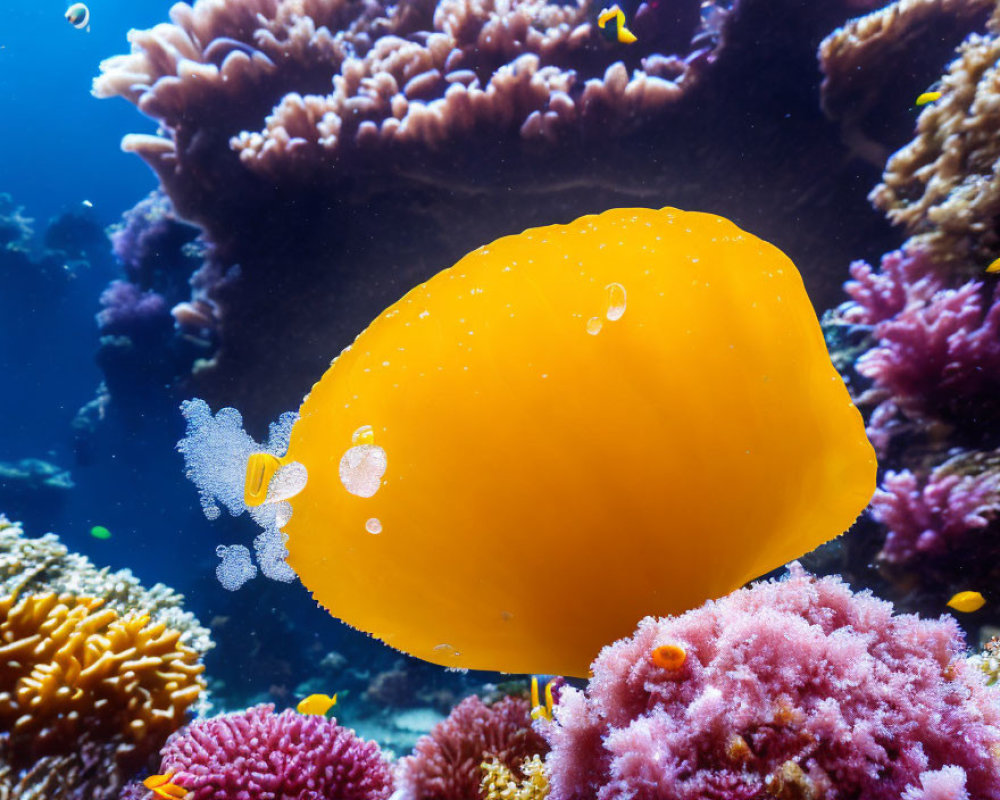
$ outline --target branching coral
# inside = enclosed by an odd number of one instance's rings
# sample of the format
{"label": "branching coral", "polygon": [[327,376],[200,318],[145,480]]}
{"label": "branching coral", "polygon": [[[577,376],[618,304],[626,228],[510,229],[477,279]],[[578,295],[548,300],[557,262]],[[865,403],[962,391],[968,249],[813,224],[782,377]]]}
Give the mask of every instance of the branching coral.
{"label": "branching coral", "polygon": [[154,753],[185,720],[188,708],[197,700],[204,685],[197,653],[178,642],[181,634],[136,612],[121,618],[113,609],[102,609],[103,600],[53,594],[10,596],[0,599],[0,726],[9,733],[8,755],[24,764],[40,756],[72,752],[76,740],[84,738],[99,740],[120,735],[129,740],[137,752]]}
{"label": "branching coral", "polygon": [[516,780],[511,769],[494,758],[484,761],[481,766],[483,777],[480,789],[481,796],[486,800],[546,800],[549,786],[547,774],[542,759],[537,754],[523,761],[519,769],[525,777],[520,781]]}
{"label": "branching coral", "polygon": [[990,35],[969,37],[941,81],[941,99],[925,108],[918,119],[916,138],[889,159],[882,182],[870,195],[875,205],[887,213],[890,220],[905,227],[913,243],[924,247],[937,262],[983,268],[1000,254],[1000,141],[995,133],[1000,127],[1000,34],[1000,8],[990,21]]}
{"label": "branching coral", "polygon": [[874,381],[876,387],[887,393],[893,403],[913,420],[941,420],[961,427],[971,423],[981,426],[997,418],[996,397],[1000,396],[1000,304],[995,296],[991,305],[979,282],[971,281],[956,289],[945,289],[934,294],[926,303],[910,305],[894,317],[879,323],[873,330],[878,343],[857,361],[858,372]]}
{"label": "branching coral", "polygon": [[910,103],[899,103],[900,97],[912,98],[927,85],[920,82],[922,75],[935,74],[950,52],[970,32],[980,30],[994,5],[993,0],[896,0],[882,9],[850,21],[825,38],[819,49],[820,66],[825,76],[822,86],[822,105],[827,114],[841,122],[846,137],[859,155],[866,157],[881,169],[889,152],[885,143],[875,140],[876,131],[884,135],[887,118],[908,125]]}
{"label": "branching coral", "polygon": [[[173,781],[187,790],[187,800],[240,800],[257,797],[278,800],[386,800],[393,790],[389,764],[375,743],[363,740],[331,719],[287,711],[274,715],[272,706],[258,706],[248,710],[194,722],[171,740],[163,750],[160,772],[173,774]],[[152,798],[137,789],[133,796]]]}
{"label": "branching coral", "polygon": [[957,560],[964,568],[960,571],[966,584],[977,582],[969,570],[976,571],[978,563],[987,568],[993,564],[985,536],[989,525],[1000,513],[1000,452],[958,453],[922,478],[910,471],[888,472],[872,501],[872,515],[889,530],[879,558],[891,566],[910,565],[917,561],[941,571],[949,563]]}
{"label": "branching coral", "polygon": [[857,398],[860,404],[877,404],[868,421],[868,435],[879,452],[885,455],[896,432],[942,424],[979,441],[985,428],[1000,412],[996,399],[1000,390],[1000,305],[979,280],[956,286],[933,262],[924,248],[914,246],[885,255],[878,272],[861,260],[850,265],[852,278],[844,287],[852,299],[838,308],[835,319],[867,330],[870,347],[856,361],[856,372],[872,381],[871,390]]}
{"label": "branching coral", "polygon": [[202,655],[213,647],[209,632],[192,613],[182,609],[183,596],[163,584],[156,584],[149,589],[144,588],[128,569],[113,572],[106,568],[98,569],[87,557],[71,552],[51,533],[36,539],[26,538],[21,527],[0,515],[0,594],[6,595],[15,592],[39,594],[50,592],[103,599],[106,607],[123,616],[138,608],[149,614],[154,622],[163,622],[170,628],[181,632],[180,642]]}
{"label": "branching coral", "polygon": [[[707,797],[746,800],[760,797],[937,800],[942,797],[1000,799],[1000,696],[986,686],[979,670],[967,661],[961,632],[953,619],[923,620],[913,615],[894,615],[891,605],[866,593],[854,594],[837,578],[815,579],[796,567],[786,580],[756,584],[679,617],[643,620],[633,636],[606,647],[593,663],[593,676],[585,692],[565,688],[555,711],[555,721],[543,730],[553,749],[546,760],[553,800],[609,798],[700,800]],[[681,670],[667,671],[652,662],[650,653],[665,642],[683,645],[688,656]]]}
{"label": "branching coral", "polygon": [[[607,137],[635,125],[642,114],[675,104],[694,82],[716,46],[728,3],[703,18],[695,1],[644,5],[631,24],[641,42],[641,53],[627,54],[631,66],[626,66],[620,50],[606,46],[595,23],[597,10],[588,0],[567,6],[532,0],[503,3],[448,0],[382,6],[375,2],[349,4],[339,0],[314,0],[308,3],[271,0],[224,4],[199,1],[193,7],[177,4],[171,11],[172,24],[130,34],[133,54],[106,60],[93,89],[98,96],[122,95],[161,121],[171,137],[130,136],[123,146],[145,157],[170,187],[176,172],[197,157],[195,135],[233,136],[231,144],[246,166],[271,178],[290,171],[304,176],[319,168],[346,171],[362,164],[347,154],[380,152],[380,158],[412,154],[411,144],[439,152],[476,129],[525,139],[554,141],[559,134],[575,129]],[[239,128],[256,114],[270,109],[275,106],[261,132]],[[250,93],[259,98],[256,107],[232,114],[224,113]],[[190,120],[204,116],[202,131],[192,130]],[[208,171],[199,178],[209,184],[214,176]]]}
{"label": "branching coral", "polygon": [[532,727],[528,701],[518,697],[506,697],[489,707],[477,697],[471,696],[462,701],[445,720],[418,741],[413,753],[397,762],[396,773],[399,800],[473,800],[484,797],[482,763],[493,758],[498,766],[510,771],[510,780],[518,782],[529,776],[521,771],[524,760],[546,752],[545,742]]}

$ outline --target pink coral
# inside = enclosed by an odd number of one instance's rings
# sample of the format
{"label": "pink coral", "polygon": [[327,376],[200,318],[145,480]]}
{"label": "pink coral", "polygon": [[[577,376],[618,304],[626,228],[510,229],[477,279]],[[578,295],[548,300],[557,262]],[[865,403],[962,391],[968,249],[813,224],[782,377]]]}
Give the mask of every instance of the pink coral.
{"label": "pink coral", "polygon": [[[812,578],[795,564],[787,580],[759,583],[676,618],[644,618],[634,635],[604,648],[593,664],[594,675],[585,691],[564,689],[552,723],[544,731],[553,749],[548,758],[552,800],[656,800],[744,800],[769,796],[834,800],[960,800],[966,793],[977,800],[1000,800],[1000,697],[985,686],[982,676],[966,662],[959,628],[953,619],[922,620],[913,615],[894,615],[892,605],[865,592],[854,594],[839,578]],[[650,651],[663,644],[679,644],[688,654],[682,669],[668,672],[652,663]]]}
{"label": "pink coral", "polygon": [[186,800],[243,800],[247,798],[278,800],[385,800],[392,792],[391,768],[376,744],[358,738],[353,731],[323,717],[302,715],[291,711],[275,714],[271,705],[260,705],[248,710],[197,721],[173,737],[162,750],[161,773],[174,773],[174,782],[189,790]]}
{"label": "pink coral", "polygon": [[966,453],[953,457],[922,479],[909,470],[887,473],[872,501],[873,517],[888,528],[888,536],[879,557],[890,564],[904,564],[923,557],[940,557],[961,548],[968,550],[980,541],[972,535],[985,529],[1000,511],[1000,467],[996,453]]}
{"label": "pink coral", "polygon": [[516,697],[506,697],[492,705],[487,705],[476,696],[467,698],[454,708],[450,716],[417,742],[413,754],[400,760],[395,771],[400,800],[475,800],[480,797],[481,763],[492,756],[512,770],[517,779],[523,778],[519,768],[524,759],[547,751],[546,743],[532,727],[528,700]]}
{"label": "pink coral", "polygon": [[958,288],[939,290],[924,302],[909,303],[898,314],[875,325],[876,345],[856,362],[858,372],[874,381],[876,387],[910,418],[916,420],[941,420],[962,427],[974,416],[978,425],[997,414],[995,399],[1000,391],[1000,304],[994,296],[992,304],[985,298],[982,283],[971,281]]}
{"label": "pink coral", "polygon": [[878,271],[862,260],[851,262],[850,269],[851,279],[844,284],[844,290],[852,300],[841,308],[841,316],[846,322],[865,325],[875,325],[890,319],[909,307],[926,302],[937,292],[944,288],[944,282],[927,256],[920,250],[909,251],[895,250],[883,256]]}

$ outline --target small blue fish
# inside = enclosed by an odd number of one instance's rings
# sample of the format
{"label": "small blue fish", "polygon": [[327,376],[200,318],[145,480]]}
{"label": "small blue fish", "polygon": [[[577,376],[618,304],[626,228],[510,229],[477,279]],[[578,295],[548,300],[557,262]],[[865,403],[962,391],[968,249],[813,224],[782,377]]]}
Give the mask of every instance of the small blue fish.
{"label": "small blue fish", "polygon": [[90,19],[90,15],[89,8],[81,1],[70,6],[65,13],[65,18],[74,28],[81,29],[88,28]]}

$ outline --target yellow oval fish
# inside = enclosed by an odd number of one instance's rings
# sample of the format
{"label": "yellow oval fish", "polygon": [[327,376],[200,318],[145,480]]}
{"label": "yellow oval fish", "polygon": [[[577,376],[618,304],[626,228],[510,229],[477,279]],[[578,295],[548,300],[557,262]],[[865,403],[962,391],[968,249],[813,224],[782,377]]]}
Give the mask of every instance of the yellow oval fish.
{"label": "yellow oval fish", "polygon": [[[287,564],[331,614],[415,656],[451,667],[583,676],[602,646],[630,633],[642,616],[683,613],[805,553],[848,529],[873,494],[876,462],[860,416],[828,356],[819,326],[796,267],[778,249],[717,216],[669,209],[619,209],[506,237],[479,249],[413,290],[378,317],[335,361],[307,397],[291,430],[286,454],[279,434],[263,452],[239,428],[239,414],[225,409],[214,418],[200,400],[185,404],[190,434],[180,445],[209,512],[218,514],[213,497],[236,513],[247,507],[265,529],[256,549],[264,573],[281,572],[287,534]],[[204,465],[218,461],[231,467],[225,482]]]}

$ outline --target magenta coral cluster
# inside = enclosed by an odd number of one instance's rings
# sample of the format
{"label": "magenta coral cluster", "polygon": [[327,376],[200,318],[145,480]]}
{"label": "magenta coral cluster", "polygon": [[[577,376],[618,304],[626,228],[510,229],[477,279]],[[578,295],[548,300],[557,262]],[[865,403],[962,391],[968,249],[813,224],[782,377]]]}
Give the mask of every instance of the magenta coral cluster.
{"label": "magenta coral cluster", "polygon": [[978,551],[981,556],[986,554],[982,535],[1000,512],[1000,465],[994,452],[990,463],[982,464],[984,454],[957,454],[922,478],[910,470],[888,471],[872,501],[872,512],[875,519],[886,527],[889,532],[879,558],[892,565],[903,565],[918,561],[932,561],[961,552]]}
{"label": "magenta coral cluster", "polygon": [[968,281],[953,288],[946,276],[919,247],[894,252],[883,257],[880,272],[861,261],[851,264],[852,279],[844,287],[852,300],[837,311],[842,322],[871,327],[872,346],[856,362],[857,373],[871,380],[872,390],[860,399],[878,402],[868,422],[868,435],[881,454],[887,452],[894,432],[938,423],[979,435],[984,425],[1000,418],[1000,303],[981,281]]}
{"label": "magenta coral cluster", "polygon": [[[389,763],[374,742],[365,741],[333,720],[314,715],[304,715],[288,710],[276,715],[271,705],[260,705],[244,711],[196,721],[173,737],[161,752],[160,773],[173,773],[173,782],[188,790],[187,800],[349,800],[386,800],[393,790]],[[142,796],[134,786],[130,791]]]}
{"label": "magenta coral cluster", "polygon": [[481,762],[494,757],[519,777],[523,777],[519,768],[525,759],[548,751],[545,741],[532,726],[529,703],[525,698],[509,696],[489,706],[476,696],[470,696],[456,706],[448,717],[418,741],[412,754],[400,760],[396,766],[397,800],[475,800],[479,797],[482,778]]}
{"label": "magenta coral cluster", "polygon": [[[552,748],[547,760],[552,800],[683,800],[822,797],[831,800],[999,800],[1000,792],[1000,696],[986,687],[980,673],[965,660],[965,645],[954,619],[923,620],[913,615],[894,615],[891,605],[864,592],[855,594],[838,578],[814,578],[795,565],[787,579],[757,584],[678,617],[643,619],[634,635],[604,648],[593,664],[593,676],[586,690],[564,689],[546,736]],[[674,672],[655,665],[650,656],[656,646],[675,644],[686,650],[686,662]]]}

